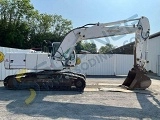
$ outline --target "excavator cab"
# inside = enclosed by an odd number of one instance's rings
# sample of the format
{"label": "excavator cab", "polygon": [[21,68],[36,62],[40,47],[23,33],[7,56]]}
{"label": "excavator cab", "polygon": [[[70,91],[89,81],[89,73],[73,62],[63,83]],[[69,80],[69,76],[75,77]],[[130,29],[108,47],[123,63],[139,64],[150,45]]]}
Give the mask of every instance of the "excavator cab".
{"label": "excavator cab", "polygon": [[58,49],[60,45],[60,42],[56,42],[50,43],[52,42],[48,40],[44,40],[42,44],[41,48],[43,52],[51,53],[52,56],[54,56]]}
{"label": "excavator cab", "polygon": [[[64,54],[60,57],[63,57],[65,60],[61,62],[65,62],[62,64],[67,67],[69,66],[70,67],[75,67],[75,64],[77,64],[77,59],[80,59],[78,58],[77,57],[75,50],[73,50],[69,57],[70,58],[65,58],[65,54]],[[51,52],[50,52],[52,56],[54,56],[58,49],[60,45],[60,42],[53,42],[52,45]]]}
{"label": "excavator cab", "polygon": [[60,45],[60,42],[53,42],[51,48],[51,52],[52,56],[54,56],[58,49]]}

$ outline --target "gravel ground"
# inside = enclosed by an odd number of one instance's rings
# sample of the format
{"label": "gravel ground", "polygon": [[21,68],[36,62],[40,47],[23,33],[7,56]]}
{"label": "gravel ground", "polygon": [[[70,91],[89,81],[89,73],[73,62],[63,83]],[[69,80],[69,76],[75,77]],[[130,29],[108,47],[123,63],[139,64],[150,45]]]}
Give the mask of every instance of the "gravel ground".
{"label": "gravel ground", "polygon": [[95,88],[117,88],[118,84],[121,84],[124,80],[124,78],[87,78],[87,86],[86,90],[82,93],[73,91],[37,91],[36,96],[34,100],[31,104],[25,104],[25,100],[30,96],[30,91],[24,90],[19,91],[13,90],[7,90],[3,87],[3,83],[0,81],[0,119],[9,120],[35,120],[39,119],[40,120],[45,119],[43,120],[58,119],[77,119],[96,120],[100,119],[104,120],[108,119],[129,120],[160,120],[160,80],[152,80],[152,84],[150,88],[144,91],[133,92],[118,92],[112,91],[114,92],[108,91],[94,91]]}

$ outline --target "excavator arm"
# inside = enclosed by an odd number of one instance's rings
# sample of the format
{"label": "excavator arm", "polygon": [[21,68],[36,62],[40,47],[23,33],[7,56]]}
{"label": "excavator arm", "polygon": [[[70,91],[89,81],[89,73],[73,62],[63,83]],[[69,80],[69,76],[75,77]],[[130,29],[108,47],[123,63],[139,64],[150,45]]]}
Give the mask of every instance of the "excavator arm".
{"label": "excavator arm", "polygon": [[[145,40],[146,42],[149,37],[149,34],[150,28],[148,19],[146,17],[142,17],[138,19],[126,20],[118,21],[116,22],[106,23],[88,24],[78,28],[74,29],[67,34],[61,44],[59,48],[55,54],[55,58],[69,58],[74,49],[74,48],[76,45],[76,43],[82,40],[86,40],[91,39],[100,38],[112,36],[128,34],[135,33],[135,45],[134,47],[135,51],[134,56],[135,54],[135,61],[134,65],[138,65],[143,67],[146,63],[146,54],[143,54],[143,52],[145,52],[147,48],[144,44]],[[137,21],[137,25],[134,24],[128,25],[129,22],[133,22]]]}

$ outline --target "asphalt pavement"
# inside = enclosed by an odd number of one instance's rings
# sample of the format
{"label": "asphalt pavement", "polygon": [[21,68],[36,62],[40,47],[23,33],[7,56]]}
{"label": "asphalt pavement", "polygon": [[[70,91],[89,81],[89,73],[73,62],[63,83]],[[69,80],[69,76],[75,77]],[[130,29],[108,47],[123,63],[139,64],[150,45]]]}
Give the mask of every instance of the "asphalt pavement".
{"label": "asphalt pavement", "polygon": [[95,77],[87,77],[86,81],[87,85],[83,93],[74,91],[36,91],[34,96],[30,103],[26,103],[26,101],[31,96],[32,90],[7,90],[3,87],[3,83],[1,81],[0,84],[0,120],[42,120],[49,120],[53,119],[66,120],[74,119],[95,120],[104,120],[108,119],[119,120],[160,120],[160,80],[156,79],[152,79],[152,85],[148,89],[144,90],[139,90],[135,91],[125,90],[117,86],[123,83],[125,77],[108,77],[110,78],[103,77],[99,78]]}

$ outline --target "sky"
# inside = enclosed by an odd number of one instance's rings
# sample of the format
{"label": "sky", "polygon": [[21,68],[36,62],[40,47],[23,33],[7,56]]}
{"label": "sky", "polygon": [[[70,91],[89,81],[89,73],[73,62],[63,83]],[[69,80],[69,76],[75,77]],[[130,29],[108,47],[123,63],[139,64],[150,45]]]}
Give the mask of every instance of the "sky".
{"label": "sky", "polygon": [[[62,15],[63,18],[67,19],[72,21],[73,27],[74,28],[82,26],[86,24],[93,23],[106,23],[111,22],[128,19],[131,18],[139,18],[142,16],[144,16],[148,18],[150,22],[150,35],[160,31],[160,0],[31,0],[31,3],[34,7],[37,10],[41,13],[53,14]],[[104,41],[108,39],[110,43],[117,47],[118,47],[131,42],[134,41],[134,34],[130,34],[132,35],[126,35],[120,36],[114,37],[116,38],[110,37],[105,39],[101,39]],[[98,40],[94,41],[99,49],[100,47],[105,45],[105,42],[98,42]]]}

